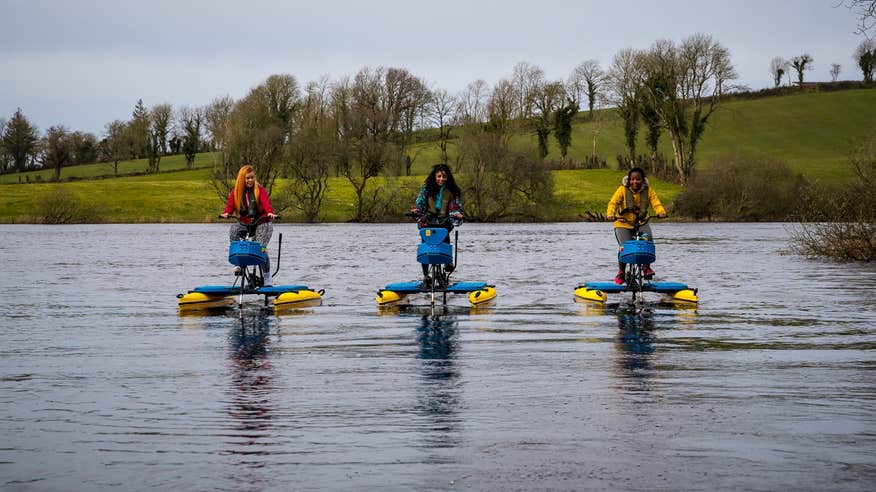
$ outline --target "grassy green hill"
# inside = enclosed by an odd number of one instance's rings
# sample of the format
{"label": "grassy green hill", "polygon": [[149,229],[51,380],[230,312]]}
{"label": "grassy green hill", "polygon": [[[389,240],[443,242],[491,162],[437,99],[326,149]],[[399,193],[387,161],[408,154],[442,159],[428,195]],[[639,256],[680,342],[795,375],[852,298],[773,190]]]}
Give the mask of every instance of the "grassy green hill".
{"label": "grassy green hill", "polygon": [[[114,177],[114,163],[96,163],[62,168],[61,180],[70,180],[102,178]],[[42,170],[0,175],[0,184],[8,184],[34,182],[46,182],[51,180],[53,176],[53,170],[49,169]],[[146,173],[147,159],[120,161],[118,167],[118,175],[123,176]],[[183,155],[164,156],[160,162],[159,169],[161,173],[186,170],[186,161]],[[213,166],[214,158],[214,153],[202,153],[197,155],[192,168],[197,169]]]}
{"label": "grassy green hill", "polygon": [[[787,162],[795,172],[801,173],[812,179],[843,179],[851,175],[845,165],[846,155],[855,142],[876,131],[876,89],[857,89],[831,92],[820,92],[731,101],[725,104],[714,114],[698,147],[698,164],[706,169],[717,156],[738,152],[750,152],[769,156]],[[621,120],[613,109],[599,112],[596,123],[583,116],[575,123],[569,156],[574,159],[581,159],[592,154],[595,140],[597,154],[606,159],[611,168],[617,165],[617,155],[626,153]],[[436,144],[421,144],[416,150],[414,172],[422,174],[440,158]],[[552,136],[549,159],[560,160],[559,149]],[[646,153],[645,132],[643,128],[639,134],[638,153]],[[661,140],[661,152],[671,159],[671,147],[665,136]]]}
{"label": "grassy green hill", "polygon": [[[698,165],[705,169],[718,156],[738,152],[757,153],[785,161],[796,171],[812,179],[837,181],[850,178],[851,172],[846,163],[846,155],[854,143],[876,131],[876,89],[857,89],[728,101],[714,116],[699,146]],[[112,174],[112,169],[107,163],[63,168],[62,177],[76,177],[74,181],[57,184],[44,182],[52,177],[49,170],[1,176],[0,223],[28,222],[40,198],[58,186],[70,190],[86,207],[93,208],[108,222],[199,222],[213,220],[224,204],[208,184],[208,169],[214,160],[211,154],[198,155],[195,170],[186,171],[183,156],[164,157],[161,162],[162,173],[101,179],[88,179]],[[605,203],[624,173],[614,170],[555,171],[556,195],[571,204],[557,219],[573,219],[588,211],[603,211]],[[595,142],[597,153],[605,158],[613,169],[616,165],[616,155],[625,153],[620,120],[612,109],[599,112],[595,122],[582,116],[575,125],[569,157],[580,160],[591,153]],[[322,218],[327,221],[346,221],[352,216],[355,199],[349,183],[344,178],[332,178]],[[422,143],[413,147],[415,180],[419,181],[439,158],[437,143]],[[669,204],[681,188],[674,184],[655,181],[654,185],[665,205]],[[120,173],[144,172],[147,163],[142,160],[121,162]],[[547,158],[560,160],[556,142],[551,140],[551,153]],[[664,155],[672,155],[664,137],[662,143]],[[286,217],[295,220],[294,212],[285,212]],[[535,139],[531,136],[521,136],[520,140]],[[639,149],[644,153],[645,145],[642,140]],[[19,179],[31,183],[18,185]],[[34,184],[39,175],[42,182]]]}

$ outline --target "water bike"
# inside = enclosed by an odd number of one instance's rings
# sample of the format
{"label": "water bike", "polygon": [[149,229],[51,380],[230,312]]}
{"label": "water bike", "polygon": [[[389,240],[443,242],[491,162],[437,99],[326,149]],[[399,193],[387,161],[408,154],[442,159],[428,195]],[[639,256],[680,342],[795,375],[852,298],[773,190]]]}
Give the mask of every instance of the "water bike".
{"label": "water bike", "polygon": [[[302,307],[310,307],[321,304],[323,290],[316,291],[305,285],[273,285],[265,286],[265,275],[276,276],[280,266],[280,253],[282,245],[282,232],[278,237],[278,250],[275,270],[273,274],[263,271],[268,261],[266,246],[257,241],[255,237],[256,224],[244,224],[237,221],[247,229],[245,235],[242,239],[229,243],[228,261],[234,266],[234,281],[231,286],[217,285],[199,286],[185,294],[177,294],[180,312],[184,312],[211,309],[219,309],[233,306],[235,297],[239,308],[243,306],[244,295],[256,295],[264,297],[264,306],[268,306],[270,298],[274,298],[273,307],[277,310]],[[237,218],[231,215],[227,218]]]}
{"label": "water bike", "polygon": [[408,294],[424,293],[429,295],[431,306],[435,306],[436,298],[441,298],[441,302],[446,305],[448,294],[468,294],[469,302],[473,305],[480,305],[493,299],[496,295],[495,286],[484,282],[452,282],[450,276],[455,272],[458,258],[458,231],[454,232],[454,245],[449,243],[449,226],[458,226],[462,221],[448,217],[440,218],[431,214],[408,214],[408,216],[425,220],[427,226],[418,230],[422,242],[418,245],[417,256],[418,263],[428,266],[428,277],[421,281],[400,282],[388,284],[376,294],[376,300],[379,306],[394,305],[405,299]]}
{"label": "water bike", "polygon": [[[680,282],[652,282],[645,274],[645,268],[656,260],[656,252],[654,242],[648,239],[646,232],[642,232],[638,229],[656,216],[646,216],[633,223],[632,239],[624,242],[618,253],[618,261],[627,265],[624,282],[619,285],[612,282],[587,282],[577,287],[574,292],[576,299],[604,303],[607,299],[607,294],[616,293],[631,293],[630,303],[639,306],[643,306],[645,302],[645,292],[655,292],[667,295],[671,301],[694,304],[698,302],[697,289]],[[630,223],[620,217],[619,220]]]}

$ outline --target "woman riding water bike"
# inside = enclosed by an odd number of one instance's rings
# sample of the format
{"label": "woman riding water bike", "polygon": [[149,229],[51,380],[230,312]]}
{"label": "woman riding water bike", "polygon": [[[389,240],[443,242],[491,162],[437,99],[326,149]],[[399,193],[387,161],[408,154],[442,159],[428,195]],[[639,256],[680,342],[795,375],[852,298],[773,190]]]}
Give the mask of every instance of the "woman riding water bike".
{"label": "woman riding water bike", "polygon": [[[454,179],[451,170],[447,164],[440,163],[435,165],[426,179],[422,188],[410,212],[417,217],[417,222],[420,229],[427,227],[442,227],[448,229],[448,234],[453,228],[453,220],[462,220],[463,214],[461,199],[461,192]],[[429,275],[429,264],[422,264],[425,285],[431,285],[432,280]],[[454,265],[445,265],[445,272],[450,274]],[[449,243],[449,234],[444,241]]]}
{"label": "woman riding water bike", "polygon": [[[610,221],[614,221],[614,231],[619,247],[623,246],[624,242],[631,240],[634,227],[648,240],[653,242],[653,235],[650,227],[647,223],[650,207],[661,218],[666,218],[667,214],[654,190],[650,187],[643,169],[636,167],[630,170],[608,203],[606,217]],[[618,272],[613,283],[620,285],[624,283],[625,273],[625,264],[618,261]],[[644,270],[645,278],[650,280],[656,274],[649,265],[645,265]]]}
{"label": "woman riding water bike", "polygon": [[[272,221],[276,216],[273,211],[266,188],[257,182],[254,168],[250,165],[243,165],[237,175],[235,185],[230,192],[226,207],[220,217],[227,218],[233,215],[237,215],[238,221],[231,225],[229,233],[230,241],[238,241],[247,236],[249,231],[265,249],[271,238],[273,230]],[[264,286],[271,286],[270,262],[268,257],[265,265],[261,267],[264,280]],[[236,274],[240,267],[235,267]]]}

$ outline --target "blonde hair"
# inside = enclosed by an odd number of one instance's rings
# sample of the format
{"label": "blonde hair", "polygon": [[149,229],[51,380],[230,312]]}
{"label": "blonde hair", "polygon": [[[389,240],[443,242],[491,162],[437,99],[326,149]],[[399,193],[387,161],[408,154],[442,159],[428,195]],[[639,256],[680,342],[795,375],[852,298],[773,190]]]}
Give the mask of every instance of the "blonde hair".
{"label": "blonde hair", "polygon": [[[234,198],[235,208],[238,215],[240,214],[240,208],[243,203],[245,194],[245,186],[246,188],[245,179],[246,175],[255,170],[252,165],[243,165],[240,169],[237,175],[234,191]],[[257,179],[254,188],[254,196],[256,201],[258,202],[260,193]]]}

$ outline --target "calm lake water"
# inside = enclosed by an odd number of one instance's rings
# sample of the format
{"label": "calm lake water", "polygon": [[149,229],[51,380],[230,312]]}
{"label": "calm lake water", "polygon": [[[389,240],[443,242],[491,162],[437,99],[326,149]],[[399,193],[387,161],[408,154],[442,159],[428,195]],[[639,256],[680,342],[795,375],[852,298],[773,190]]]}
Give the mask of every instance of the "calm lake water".
{"label": "calm lake water", "polygon": [[322,306],[279,315],[253,304],[210,316],[179,316],[175,296],[198,285],[226,283],[231,278],[227,255],[227,225],[1,226],[0,391],[0,487],[4,490],[413,490],[717,490],[872,490],[876,476],[876,265],[836,263],[787,255],[789,227],[782,224],[655,224],[658,280],[681,281],[700,289],[697,310],[659,304],[642,316],[630,313],[611,299],[604,309],[574,302],[572,291],[581,281],[613,279],[615,246],[609,223],[521,225],[464,224],[460,229],[458,279],[493,282],[500,294],[491,307],[472,310],[463,296],[452,298],[447,312],[433,317],[422,298],[404,310],[379,310],[373,296],[385,283],[417,279],[415,225],[277,225],[270,251],[276,258],[278,233],[283,233],[281,269],[274,283],[303,283],[327,292]]}

